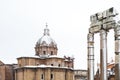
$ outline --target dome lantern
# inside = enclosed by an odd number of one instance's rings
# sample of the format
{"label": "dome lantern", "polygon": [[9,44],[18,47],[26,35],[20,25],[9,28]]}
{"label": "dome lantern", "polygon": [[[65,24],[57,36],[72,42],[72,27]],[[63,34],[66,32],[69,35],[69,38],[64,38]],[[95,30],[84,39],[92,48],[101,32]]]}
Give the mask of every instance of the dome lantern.
{"label": "dome lantern", "polygon": [[48,35],[49,36],[50,35],[49,32],[48,26],[46,22],[46,28],[44,30],[44,35]]}

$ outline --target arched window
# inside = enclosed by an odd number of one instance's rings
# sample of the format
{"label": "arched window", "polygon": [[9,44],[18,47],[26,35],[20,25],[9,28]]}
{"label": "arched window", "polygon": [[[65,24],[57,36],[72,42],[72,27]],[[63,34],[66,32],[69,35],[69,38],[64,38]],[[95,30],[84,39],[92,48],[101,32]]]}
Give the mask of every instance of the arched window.
{"label": "arched window", "polygon": [[60,64],[57,66],[60,67]]}

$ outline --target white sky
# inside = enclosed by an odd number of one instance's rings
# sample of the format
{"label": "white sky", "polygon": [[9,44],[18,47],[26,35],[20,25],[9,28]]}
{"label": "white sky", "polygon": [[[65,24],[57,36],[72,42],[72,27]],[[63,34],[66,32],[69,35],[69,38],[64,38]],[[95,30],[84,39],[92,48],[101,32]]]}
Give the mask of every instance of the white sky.
{"label": "white sky", "polygon": [[[43,35],[43,30],[45,27],[47,21],[48,25],[49,30],[50,28],[50,33],[51,37],[55,40],[58,46],[58,54],[61,55],[74,56],[75,58],[75,68],[78,69],[87,69],[87,38],[88,30],[90,23],[89,19],[92,14],[103,11],[111,7],[115,7],[119,12],[120,10],[120,5],[119,7],[120,1],[118,0],[0,0],[0,60],[4,62],[5,63],[17,63],[17,62],[16,58],[22,56],[32,56],[35,54],[34,49],[36,41]],[[114,34],[112,29],[108,35],[108,53],[109,55],[108,60],[110,61],[112,56],[114,59]],[[100,42],[99,38],[99,34],[96,34],[95,37],[95,67],[99,61],[99,42]]]}

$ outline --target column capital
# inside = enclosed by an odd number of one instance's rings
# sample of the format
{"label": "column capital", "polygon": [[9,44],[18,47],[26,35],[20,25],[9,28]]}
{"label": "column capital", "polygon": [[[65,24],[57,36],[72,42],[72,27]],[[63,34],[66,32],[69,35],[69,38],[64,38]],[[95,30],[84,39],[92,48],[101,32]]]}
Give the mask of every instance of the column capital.
{"label": "column capital", "polygon": [[94,34],[93,33],[89,33],[87,37],[88,38],[88,42],[94,42]]}
{"label": "column capital", "polygon": [[107,30],[103,29],[101,29],[100,32],[100,34],[104,33],[102,34],[109,32]]}
{"label": "column capital", "polygon": [[115,35],[114,33],[115,39],[116,40],[120,39],[120,25],[116,25],[116,27],[114,29]]}

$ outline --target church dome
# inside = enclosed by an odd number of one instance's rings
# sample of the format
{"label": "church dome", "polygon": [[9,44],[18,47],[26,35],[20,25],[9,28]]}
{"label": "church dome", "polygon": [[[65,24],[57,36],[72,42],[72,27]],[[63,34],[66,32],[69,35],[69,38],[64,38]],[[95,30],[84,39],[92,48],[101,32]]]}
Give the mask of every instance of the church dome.
{"label": "church dome", "polygon": [[57,49],[58,51],[57,46],[56,42],[51,38],[51,37],[49,33],[49,30],[46,24],[46,28],[44,30],[43,36],[36,42],[35,51],[37,56],[43,56],[41,57],[51,55],[57,55]]}
{"label": "church dome", "polygon": [[52,39],[49,33],[49,28],[48,30],[47,24],[45,30],[44,28],[44,33],[42,37],[37,41],[36,46],[38,45],[39,46],[48,46],[57,47],[57,46],[56,42]]}

